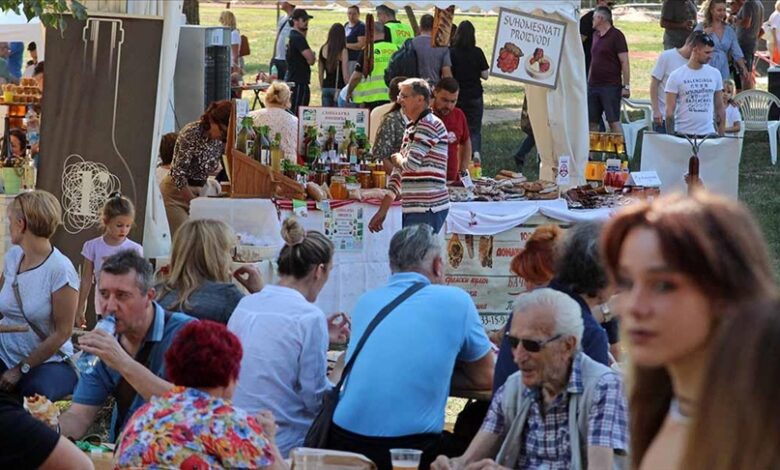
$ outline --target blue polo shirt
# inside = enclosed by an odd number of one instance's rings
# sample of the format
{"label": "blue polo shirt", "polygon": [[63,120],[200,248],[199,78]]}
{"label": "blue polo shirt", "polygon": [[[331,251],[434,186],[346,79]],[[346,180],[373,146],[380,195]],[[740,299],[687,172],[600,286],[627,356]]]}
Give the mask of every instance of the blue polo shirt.
{"label": "blue polo shirt", "polygon": [[453,371],[456,361],[475,362],[490,352],[491,346],[471,297],[463,289],[441,285],[432,285],[425,276],[415,273],[399,273],[391,276],[388,285],[360,296],[352,315],[352,331],[347,352],[348,359],[371,321],[379,311],[416,282],[428,284],[403,302],[380,323],[368,339],[356,360],[335,412],[334,421],[339,427],[361,435],[379,437],[395,437],[423,433],[440,433],[443,429],[446,403]]}
{"label": "blue polo shirt", "polygon": [[[144,343],[158,343],[152,348],[147,362],[151,371],[160,378],[165,378],[164,361],[164,356],[171,344],[177,332],[187,323],[195,319],[183,313],[174,312],[166,323],[165,318],[165,310],[154,301],[155,316]],[[106,366],[103,362],[99,361],[95,368],[87,374],[82,374],[73,394],[73,403],[92,406],[103,406],[108,397],[113,394],[121,378],[119,372]],[[114,432],[116,420],[121,418],[122,428],[127,420],[145,401],[140,395],[136,395],[126,415],[120,418],[115,404],[113,408],[109,437],[112,442],[116,439]]]}

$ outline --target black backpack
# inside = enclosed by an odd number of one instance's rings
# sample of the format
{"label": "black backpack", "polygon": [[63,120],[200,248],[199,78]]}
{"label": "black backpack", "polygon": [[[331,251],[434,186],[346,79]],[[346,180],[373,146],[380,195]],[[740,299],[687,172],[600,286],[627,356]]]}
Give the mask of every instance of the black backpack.
{"label": "black backpack", "polygon": [[384,73],[384,82],[389,86],[391,80],[395,77],[400,76],[404,76],[408,78],[415,78],[419,76],[417,58],[417,54],[412,44],[412,39],[407,39],[404,43],[402,47],[393,54]]}

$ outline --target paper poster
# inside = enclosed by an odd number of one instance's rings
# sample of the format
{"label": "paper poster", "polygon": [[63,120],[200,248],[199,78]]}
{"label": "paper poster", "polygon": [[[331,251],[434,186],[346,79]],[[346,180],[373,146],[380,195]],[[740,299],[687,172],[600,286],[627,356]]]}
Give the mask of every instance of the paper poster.
{"label": "paper poster", "polygon": [[360,251],[363,249],[364,233],[364,224],[363,207],[356,204],[349,206],[333,209],[326,213],[324,219],[324,234],[334,243],[336,250],[347,251]]}
{"label": "paper poster", "polygon": [[525,243],[538,226],[552,223],[560,225],[562,222],[542,217],[534,217],[530,222],[493,236],[454,234],[447,233],[445,237],[446,256],[445,263],[445,284],[462,288],[471,296],[481,317],[484,326],[490,330],[500,329],[506,323],[507,317],[511,312],[514,300],[518,295],[526,291],[524,281],[510,271],[511,260],[524,248]]}
{"label": "paper poster", "polygon": [[501,9],[497,26],[490,75],[549,88],[556,88],[566,27],[564,22],[505,9]]}
{"label": "paper poster", "polygon": [[299,107],[298,148],[299,154],[303,154],[304,131],[311,126],[316,126],[318,133],[320,144],[323,144],[327,138],[327,132],[330,126],[336,127],[336,138],[337,142],[341,142],[344,138],[344,126],[346,121],[350,121],[354,127],[356,135],[368,136],[369,120],[370,110],[361,108],[302,107]]}

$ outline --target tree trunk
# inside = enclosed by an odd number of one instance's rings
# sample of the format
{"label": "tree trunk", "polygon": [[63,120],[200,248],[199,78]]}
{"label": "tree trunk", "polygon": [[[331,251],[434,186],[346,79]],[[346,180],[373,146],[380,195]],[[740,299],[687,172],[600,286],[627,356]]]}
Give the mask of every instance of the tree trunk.
{"label": "tree trunk", "polygon": [[200,25],[199,12],[199,0],[183,0],[183,13],[185,14],[187,23],[189,25]]}

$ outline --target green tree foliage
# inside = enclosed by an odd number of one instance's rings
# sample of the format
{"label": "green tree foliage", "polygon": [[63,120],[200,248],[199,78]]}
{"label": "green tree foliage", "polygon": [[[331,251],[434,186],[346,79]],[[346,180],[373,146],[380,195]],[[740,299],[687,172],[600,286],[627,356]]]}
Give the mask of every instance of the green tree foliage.
{"label": "green tree foliage", "polygon": [[47,27],[51,27],[64,30],[66,25],[63,15],[67,14],[71,14],[76,18],[81,20],[86,19],[87,15],[86,8],[77,0],[0,0],[0,11],[12,11],[17,14],[24,14],[28,20],[36,17],[40,19],[41,23]]}

